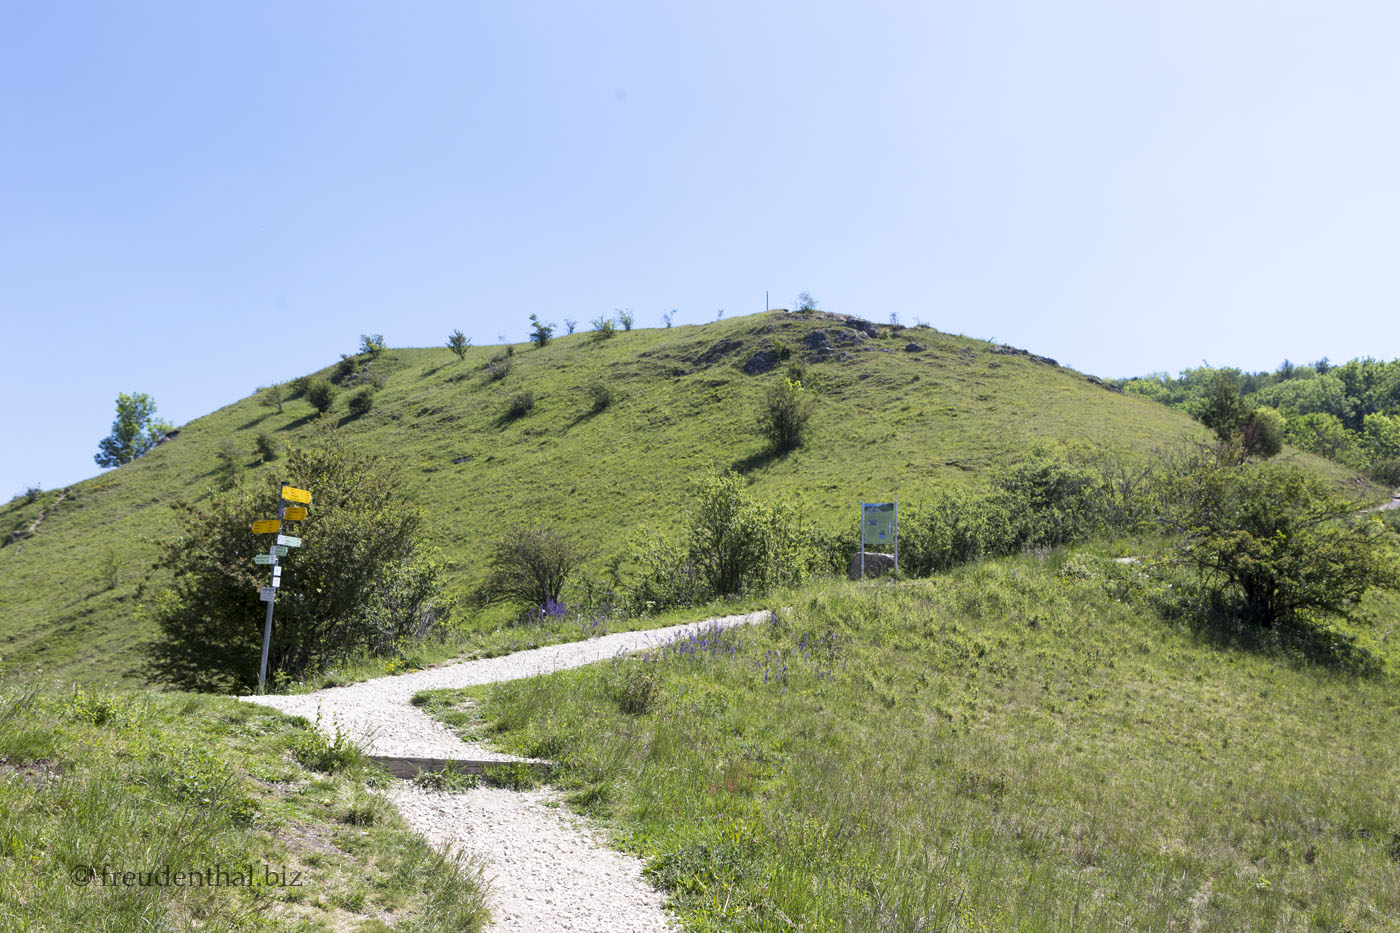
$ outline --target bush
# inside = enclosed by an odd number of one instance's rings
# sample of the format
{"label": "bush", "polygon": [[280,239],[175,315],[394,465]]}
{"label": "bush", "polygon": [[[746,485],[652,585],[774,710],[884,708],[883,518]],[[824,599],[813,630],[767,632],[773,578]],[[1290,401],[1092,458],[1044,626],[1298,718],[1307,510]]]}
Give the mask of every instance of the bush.
{"label": "bush", "polygon": [[455,329],[449,336],[447,343],[448,348],[457,356],[459,360],[463,359],[467,350],[471,344],[471,340],[464,335],[459,329]]}
{"label": "bush", "polygon": [[513,365],[513,360],[511,356],[505,355],[497,355],[490,360],[486,366],[488,381],[499,381],[509,374]]}
{"label": "bush", "polygon": [[607,339],[615,335],[615,327],[612,318],[600,317],[590,321],[597,339]]}
{"label": "bush", "polygon": [[487,579],[477,595],[481,603],[514,602],[537,607],[559,602],[561,590],[568,579],[592,554],[549,528],[514,525],[492,546]]}
{"label": "bush", "polygon": [[1369,476],[1376,482],[1394,487],[1400,487],[1400,458],[1379,461],[1371,465],[1368,471]]}
{"label": "bush", "polygon": [[359,353],[366,355],[373,361],[377,359],[386,349],[386,345],[382,334],[362,334],[360,344]]}
{"label": "bush", "polygon": [[1234,601],[1243,620],[1261,628],[1300,622],[1315,614],[1342,614],[1371,587],[1397,588],[1400,584],[1393,537],[1376,517],[1355,518],[1353,505],[1338,498],[1320,478],[1297,467],[1256,461],[1233,466],[1218,466],[1179,478],[1171,509],[1163,516],[1169,528],[1182,535],[1176,551],[1181,561],[1195,568],[1215,591]]}
{"label": "bush", "polygon": [[354,372],[355,366],[355,358],[347,354],[342,354],[340,359],[333,372],[332,381],[340,383],[346,379]]}
{"label": "bush", "polygon": [[[283,585],[278,595],[269,660],[270,676],[298,677],[361,652],[381,656],[397,650],[398,644],[440,632],[451,606],[442,598],[440,562],[423,546],[423,514],[411,505],[400,474],[383,460],[349,447],[327,424],[318,431],[319,447],[289,449],[280,478],[313,492],[314,501],[299,533],[304,545],[284,557]],[[251,522],[274,515],[280,483],[270,476],[256,489],[236,488],[197,505],[183,500],[175,502],[177,532],[161,542],[157,565],[171,573],[171,586],[158,597],[153,613],[161,635],[149,648],[160,680],[186,687],[227,693],[256,686],[261,648],[263,604],[256,599],[266,573],[252,562],[268,541],[248,534]]]}
{"label": "bush", "polygon": [[348,408],[350,416],[358,418],[369,412],[372,408],[373,404],[372,392],[368,389],[364,389],[351,397],[349,401]]}
{"label": "bush", "polygon": [[634,323],[634,316],[631,309],[615,309],[616,317],[618,322],[624,331],[630,331]]}
{"label": "bush", "polygon": [[1055,456],[1040,448],[1024,460],[995,472],[992,479],[998,491],[990,505],[1001,512],[1009,535],[1005,549],[1056,547],[1088,538],[1104,526],[1106,493],[1099,475],[1092,469]]}
{"label": "bush", "polygon": [[308,375],[304,375],[291,380],[288,384],[289,389],[288,398],[294,398],[306,394],[312,382],[312,377]]}
{"label": "bush", "polygon": [[795,302],[795,311],[804,313],[818,311],[819,303],[806,291],[799,293]]}
{"label": "bush", "polygon": [[656,661],[629,659],[616,662],[607,686],[607,692],[623,713],[630,715],[643,715],[651,710],[660,694],[661,682]]}
{"label": "bush", "polygon": [[276,445],[272,437],[265,432],[261,432],[256,436],[255,443],[255,447],[257,455],[261,462],[267,463],[272,461],[276,458],[277,450]]}
{"label": "bush", "polygon": [[779,381],[770,387],[764,398],[759,421],[760,430],[775,452],[785,452],[797,448],[803,443],[811,411],[810,392],[799,382],[783,376]]}
{"label": "bush", "polygon": [[732,472],[698,479],[692,486],[693,503],[682,542],[676,545],[646,531],[635,538],[613,573],[633,610],[642,613],[702,602],[715,597],[763,593],[773,587],[797,582],[809,576],[820,560],[809,534],[799,526],[795,513],[783,507],[769,507],[753,501],[744,491],[742,480]]}
{"label": "bush", "polygon": [[554,330],[554,325],[545,323],[539,320],[536,314],[530,314],[529,319],[532,327],[532,331],[529,338],[538,347],[543,347],[549,342]]}
{"label": "bush", "polygon": [[289,748],[294,758],[305,768],[325,773],[331,773],[342,770],[362,760],[362,754],[346,734],[336,725],[333,737],[328,738],[320,729],[322,719],[318,711],[314,725],[292,732],[288,740]]}
{"label": "bush", "polygon": [[505,420],[513,420],[524,416],[534,409],[535,399],[532,391],[527,390],[511,396],[508,401],[505,416]]}
{"label": "bush", "polygon": [[331,384],[324,380],[317,379],[311,382],[306,391],[306,397],[308,401],[317,412],[323,414],[330,410],[333,406],[337,392]]}
{"label": "bush", "polygon": [[276,384],[263,390],[259,395],[259,404],[264,407],[272,408],[276,408],[278,414],[283,413],[283,406],[284,398],[282,388]]}
{"label": "bush", "polygon": [[1241,429],[1242,443],[1245,451],[1248,455],[1267,459],[1276,455],[1282,450],[1284,439],[1284,419],[1276,410],[1266,407],[1256,408]]}
{"label": "bush", "polygon": [[576,331],[577,322],[575,319],[565,318],[564,322],[566,329],[566,333],[571,335]]}
{"label": "bush", "polygon": [[595,413],[603,411],[613,403],[615,396],[612,388],[603,383],[594,383],[589,386],[587,391],[590,399],[590,410]]}

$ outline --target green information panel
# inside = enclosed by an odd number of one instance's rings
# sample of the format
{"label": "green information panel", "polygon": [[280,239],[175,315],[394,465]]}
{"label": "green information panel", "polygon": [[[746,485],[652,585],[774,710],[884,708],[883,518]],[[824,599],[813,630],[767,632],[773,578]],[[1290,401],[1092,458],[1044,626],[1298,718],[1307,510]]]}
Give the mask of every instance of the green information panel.
{"label": "green information panel", "polygon": [[897,503],[862,503],[861,524],[861,534],[862,552],[894,554],[896,566],[898,562],[897,521]]}

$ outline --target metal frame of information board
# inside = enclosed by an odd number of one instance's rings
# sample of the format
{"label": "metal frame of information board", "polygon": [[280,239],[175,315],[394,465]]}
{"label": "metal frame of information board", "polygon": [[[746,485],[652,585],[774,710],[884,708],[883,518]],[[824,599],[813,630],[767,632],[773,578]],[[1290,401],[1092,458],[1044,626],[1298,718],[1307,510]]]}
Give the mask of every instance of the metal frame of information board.
{"label": "metal frame of information board", "polygon": [[873,503],[862,502],[860,519],[861,531],[860,565],[861,569],[861,576],[863,580],[865,573],[866,531],[867,522],[866,517],[867,508],[890,506],[892,510],[891,528],[894,538],[894,570],[898,570],[898,521],[897,517],[898,501],[893,502]]}

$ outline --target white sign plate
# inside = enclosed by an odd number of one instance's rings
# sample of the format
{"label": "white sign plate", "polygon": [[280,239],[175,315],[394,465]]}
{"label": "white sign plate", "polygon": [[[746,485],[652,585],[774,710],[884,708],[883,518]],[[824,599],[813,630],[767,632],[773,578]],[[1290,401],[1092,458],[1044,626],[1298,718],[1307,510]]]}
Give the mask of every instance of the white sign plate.
{"label": "white sign plate", "polygon": [[277,545],[288,547],[300,547],[302,542],[299,537],[288,536],[278,534],[276,541]]}
{"label": "white sign plate", "polygon": [[269,586],[260,588],[260,600],[269,602],[273,601],[277,590],[273,587]]}

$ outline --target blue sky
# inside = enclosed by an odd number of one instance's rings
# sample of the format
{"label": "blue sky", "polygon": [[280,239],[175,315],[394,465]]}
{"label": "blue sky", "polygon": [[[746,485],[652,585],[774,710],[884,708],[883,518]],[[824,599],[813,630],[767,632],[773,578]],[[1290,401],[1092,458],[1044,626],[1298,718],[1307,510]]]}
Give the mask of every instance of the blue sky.
{"label": "blue sky", "polygon": [[0,497],[37,482],[50,489],[98,472],[91,459],[124,390],[152,393],[163,417],[181,424],[267,384],[317,369],[356,347],[360,333],[383,333],[391,346],[439,345],[458,326],[480,344],[524,338],[528,315],[584,321],[626,306],[648,327],[673,307],[681,324],[762,310],[766,289],[777,307],[807,289],[828,309],[1009,342],[1105,377],[1213,363],[1272,369],[1283,359],[1400,357],[1400,124],[1395,120],[1400,7],[1393,3],[560,3],[82,3],[0,0],[0,304],[10,351],[0,371],[0,412],[9,451],[0,463]]}

